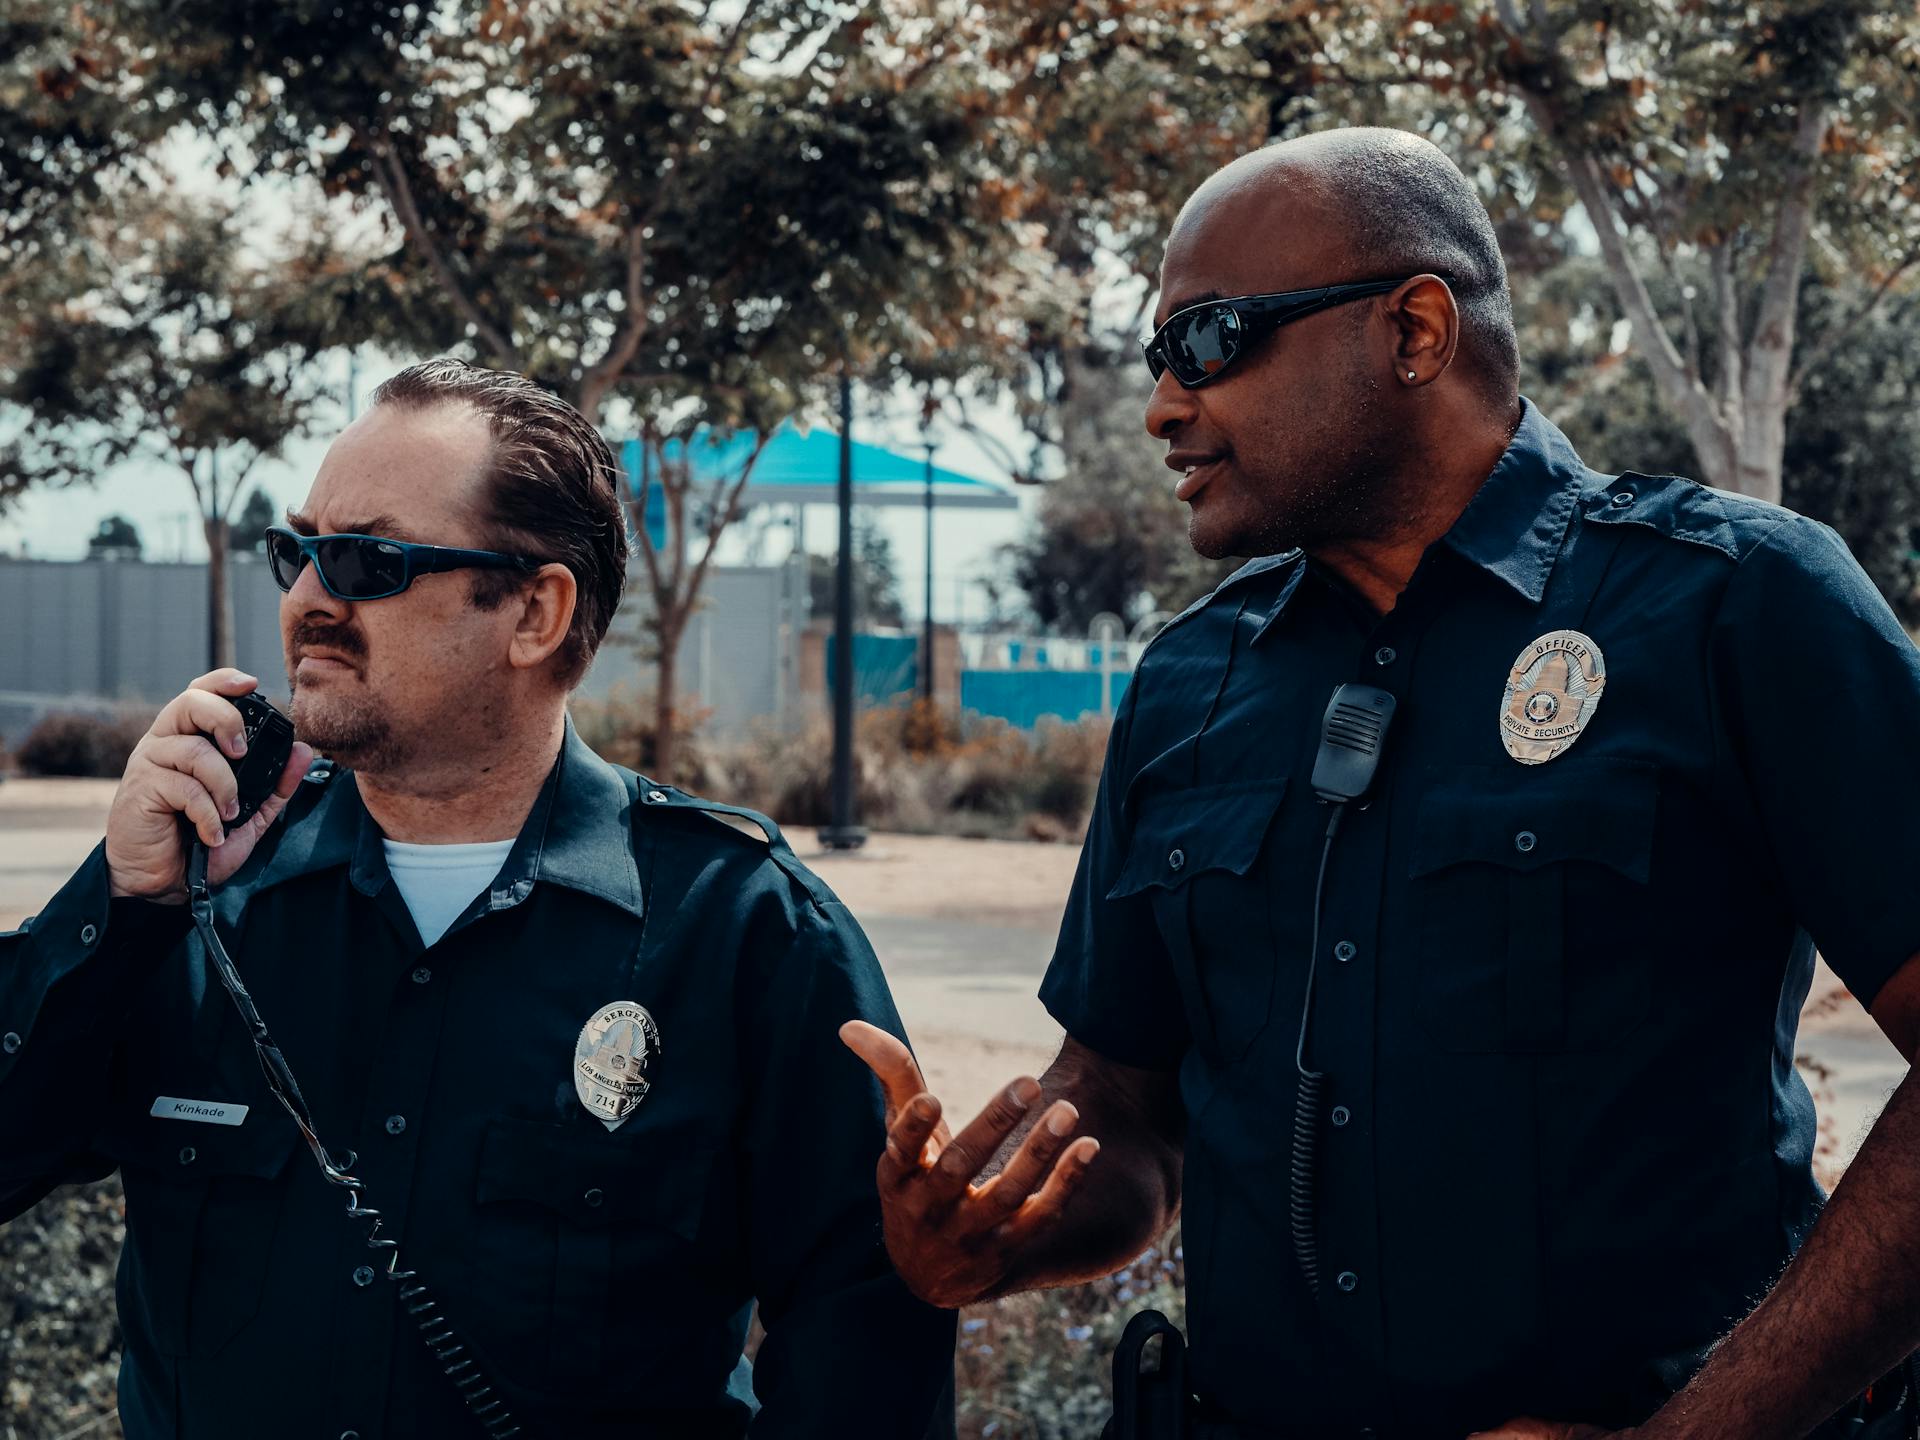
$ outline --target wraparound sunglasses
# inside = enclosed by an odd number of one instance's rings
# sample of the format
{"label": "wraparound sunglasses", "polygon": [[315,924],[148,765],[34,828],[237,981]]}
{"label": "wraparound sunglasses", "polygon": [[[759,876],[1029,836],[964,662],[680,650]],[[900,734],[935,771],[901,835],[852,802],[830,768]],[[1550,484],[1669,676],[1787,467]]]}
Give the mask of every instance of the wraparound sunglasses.
{"label": "wraparound sunglasses", "polygon": [[376,536],[349,533],[306,536],[276,525],[265,531],[267,557],[274,580],[283,591],[290,591],[307,562],[311,561],[324,588],[336,598],[347,601],[369,601],[401,594],[421,575],[471,568],[520,570],[531,574],[542,562],[526,557],[488,551],[409,543]]}
{"label": "wraparound sunglasses", "polygon": [[1216,380],[1259,341],[1288,323],[1353,300],[1386,293],[1403,284],[1404,280],[1382,280],[1209,300],[1176,311],[1143,345],[1144,356],[1155,382],[1169,369],[1184,388],[1197,388]]}

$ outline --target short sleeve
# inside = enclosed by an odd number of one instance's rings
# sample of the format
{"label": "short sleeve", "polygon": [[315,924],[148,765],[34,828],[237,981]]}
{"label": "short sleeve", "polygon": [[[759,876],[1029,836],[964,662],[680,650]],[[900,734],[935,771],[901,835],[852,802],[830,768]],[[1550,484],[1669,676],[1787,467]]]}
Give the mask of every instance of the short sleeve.
{"label": "short sleeve", "polygon": [[1189,1045],[1189,1033],[1181,998],[1148,896],[1140,893],[1109,899],[1123,868],[1130,839],[1123,805],[1130,777],[1126,757],[1138,690],[1144,683],[1137,671],[1116,716],[1084,845],[1053,958],[1039,990],[1041,1001],[1075,1041],[1120,1064],[1161,1071],[1176,1068]]}
{"label": "short sleeve", "polygon": [[1838,536],[1823,524],[1795,518],[1782,524],[1745,557],[1726,591],[1711,642],[1712,679],[1731,733],[1732,744],[1796,919],[1841,979],[1865,1005],[1920,946],[1920,890],[1911,871],[1920,849],[1920,652]]}

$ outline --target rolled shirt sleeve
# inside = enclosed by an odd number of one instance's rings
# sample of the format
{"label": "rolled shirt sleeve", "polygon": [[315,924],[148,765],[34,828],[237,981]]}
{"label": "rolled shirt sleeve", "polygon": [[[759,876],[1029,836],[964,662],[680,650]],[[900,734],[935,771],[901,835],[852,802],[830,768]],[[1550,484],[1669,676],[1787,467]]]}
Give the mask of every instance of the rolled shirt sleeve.
{"label": "rolled shirt sleeve", "polygon": [[1155,1070],[1175,1069],[1188,1048],[1189,1034],[1181,994],[1147,894],[1139,892],[1111,897],[1126,862],[1130,839],[1124,800],[1131,777],[1127,757],[1140,678],[1137,673],[1116,715],[1090,821],[1056,948],[1038,994],[1048,1010],[1075,1041],[1120,1064]]}
{"label": "rolled shirt sleeve", "polygon": [[1823,524],[1796,517],[1784,521],[1744,557],[1726,591],[1710,640],[1712,682],[1727,719],[1726,727],[1795,919],[1811,935],[1822,955],[1863,1004],[1870,1004],[1882,986],[1920,947],[1920,888],[1912,871],[1920,850],[1920,652],[1838,536]]}

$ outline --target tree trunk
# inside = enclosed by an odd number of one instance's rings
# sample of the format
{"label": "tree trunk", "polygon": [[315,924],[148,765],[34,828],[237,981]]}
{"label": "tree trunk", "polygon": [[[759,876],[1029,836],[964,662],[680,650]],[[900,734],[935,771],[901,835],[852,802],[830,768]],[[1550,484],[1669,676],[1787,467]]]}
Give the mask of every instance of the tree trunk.
{"label": "tree trunk", "polygon": [[655,704],[653,778],[663,783],[672,784],[677,756],[677,685],[678,651],[684,627],[682,617],[671,616],[662,609],[655,628],[659,649],[656,667],[657,685]]}
{"label": "tree trunk", "polygon": [[231,531],[230,522],[223,518],[203,516],[203,530],[208,548],[208,669],[237,666],[233,608],[229,582]]}

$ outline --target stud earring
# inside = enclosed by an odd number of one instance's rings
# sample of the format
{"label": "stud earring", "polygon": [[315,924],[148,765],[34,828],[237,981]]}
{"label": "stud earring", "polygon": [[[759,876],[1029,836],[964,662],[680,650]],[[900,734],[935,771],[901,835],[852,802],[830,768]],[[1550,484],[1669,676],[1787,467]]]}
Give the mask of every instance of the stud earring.
{"label": "stud earring", "polygon": [[1417,374],[1415,371],[1409,370],[1406,378],[1411,381],[1417,379]]}

